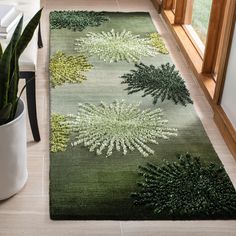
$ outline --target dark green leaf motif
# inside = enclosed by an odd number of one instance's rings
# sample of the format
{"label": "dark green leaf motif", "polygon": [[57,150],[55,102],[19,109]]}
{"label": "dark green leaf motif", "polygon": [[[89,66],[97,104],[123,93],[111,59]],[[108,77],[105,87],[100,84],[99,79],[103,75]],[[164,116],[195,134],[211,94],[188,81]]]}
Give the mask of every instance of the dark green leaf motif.
{"label": "dark green leaf motif", "polygon": [[154,214],[171,219],[191,219],[200,218],[204,219],[211,218],[228,218],[236,215],[236,192],[230,180],[223,167],[212,163],[207,165],[201,162],[200,158],[191,156],[189,153],[185,155],[180,155],[177,162],[165,162],[159,166],[148,163],[146,167],[140,166],[140,173],[143,177],[143,181],[139,185],[140,189],[139,192],[131,194],[133,196],[135,205],[144,205],[154,212]]}
{"label": "dark green leaf motif", "polygon": [[174,65],[171,66],[169,63],[161,65],[160,67],[156,67],[152,65],[148,66],[141,63],[135,65],[138,70],[131,70],[131,73],[125,74],[121,78],[125,79],[121,82],[124,84],[128,84],[127,90],[129,95],[130,94],[141,91],[144,91],[143,97],[150,95],[154,98],[153,104],[156,104],[158,100],[164,101],[165,99],[169,100],[173,100],[175,104],[181,103],[181,104],[186,106],[188,102],[189,103],[193,103],[190,97],[190,93],[186,87],[184,81],[179,74]]}
{"label": "dark green leaf motif", "polygon": [[103,13],[105,12],[84,11],[54,11],[50,13],[50,23],[51,29],[57,29],[66,28],[75,31],[81,31],[85,29],[86,27],[90,26],[94,27],[95,26],[99,26],[104,22],[108,21],[110,19]]}

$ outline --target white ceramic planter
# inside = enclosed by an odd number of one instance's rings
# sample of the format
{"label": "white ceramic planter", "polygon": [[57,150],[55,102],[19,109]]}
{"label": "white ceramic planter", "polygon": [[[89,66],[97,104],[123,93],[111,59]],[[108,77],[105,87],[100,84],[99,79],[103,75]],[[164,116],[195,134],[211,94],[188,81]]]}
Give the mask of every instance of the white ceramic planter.
{"label": "white ceramic planter", "polygon": [[19,100],[16,116],[14,120],[4,125],[0,126],[0,200],[6,199],[10,197],[15,194],[22,189],[26,182],[28,177],[27,166],[27,153],[26,134],[25,111],[25,107],[24,102],[21,100]]}

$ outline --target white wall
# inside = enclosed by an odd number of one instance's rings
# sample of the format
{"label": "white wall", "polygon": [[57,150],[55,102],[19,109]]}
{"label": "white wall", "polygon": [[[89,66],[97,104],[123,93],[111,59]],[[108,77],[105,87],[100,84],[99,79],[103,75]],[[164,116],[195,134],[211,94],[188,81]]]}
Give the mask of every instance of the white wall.
{"label": "white wall", "polygon": [[232,44],[231,53],[230,51],[229,63],[227,69],[226,77],[221,104],[222,107],[235,129],[236,129],[236,25],[235,27],[234,34]]}

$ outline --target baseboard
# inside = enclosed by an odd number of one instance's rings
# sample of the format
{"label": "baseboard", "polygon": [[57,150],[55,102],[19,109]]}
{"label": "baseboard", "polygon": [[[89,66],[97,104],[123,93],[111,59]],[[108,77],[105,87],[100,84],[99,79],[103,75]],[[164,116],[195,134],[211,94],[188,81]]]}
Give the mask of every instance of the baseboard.
{"label": "baseboard", "polygon": [[154,6],[158,12],[159,13],[161,13],[161,1],[157,0],[151,0]]}
{"label": "baseboard", "polygon": [[215,107],[214,112],[214,118],[215,122],[221,133],[227,145],[236,160],[236,132],[230,121],[224,111],[221,106],[220,107],[219,105]]}

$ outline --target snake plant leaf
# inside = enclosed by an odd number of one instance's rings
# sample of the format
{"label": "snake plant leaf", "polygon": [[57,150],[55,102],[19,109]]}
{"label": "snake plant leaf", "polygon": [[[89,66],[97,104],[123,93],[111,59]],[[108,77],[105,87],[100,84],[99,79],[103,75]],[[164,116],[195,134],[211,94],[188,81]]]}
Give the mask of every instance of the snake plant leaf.
{"label": "snake plant leaf", "polygon": [[3,125],[4,124],[9,120],[11,112],[12,105],[13,104],[9,103],[7,105],[0,110],[0,125]]}
{"label": "snake plant leaf", "polygon": [[22,32],[23,22],[23,15],[18,23],[16,28],[12,36],[10,43],[12,43],[12,49],[14,50],[20,37]]}
{"label": "snake plant leaf", "polygon": [[8,97],[8,92],[10,76],[10,70],[12,54],[12,43],[9,43],[7,47],[2,56],[0,66],[0,74],[2,78],[1,77],[0,84],[0,107],[4,107],[7,103]]}
{"label": "snake plant leaf", "polygon": [[40,9],[34,16],[25,28],[17,44],[17,49],[16,47],[17,52],[17,56],[18,58],[25,49],[32,38],[36,28],[37,28],[38,25],[41,17],[42,9]]}
{"label": "snake plant leaf", "polygon": [[[41,8],[29,22],[22,33],[23,16],[18,23],[11,39],[9,43],[4,52],[0,45],[0,77],[1,75],[0,84],[0,110],[2,111],[0,118],[2,122],[5,121],[6,123],[14,119],[17,107],[18,102],[17,93],[18,95],[19,72],[19,58],[21,54],[27,46],[29,42],[33,36],[34,32],[38,25],[41,15],[42,10]],[[10,109],[10,115],[8,114]]]}
{"label": "snake plant leaf", "polygon": [[0,45],[0,59],[1,59],[3,52],[1,42]]}
{"label": "snake plant leaf", "polygon": [[9,98],[11,102],[12,100],[12,109],[10,117],[11,120],[13,120],[17,109],[17,99],[18,91],[19,73],[19,64],[18,59],[16,53],[16,49],[14,52],[14,69],[12,77],[13,77],[12,86],[10,86],[9,91]]}
{"label": "snake plant leaf", "polygon": [[[9,89],[8,95],[8,99],[10,99],[10,101],[14,101],[13,100],[16,96],[14,96],[14,90],[17,94],[17,90],[15,87],[17,86],[18,88],[18,79],[19,81],[18,77],[16,81],[13,80],[16,78],[15,75],[15,71],[14,69],[17,62],[16,57],[16,51],[15,49],[17,45],[17,43],[20,38],[22,32],[23,22],[23,16],[22,16],[16,27],[16,28],[13,34],[10,42],[12,45],[12,51],[13,53],[11,61],[11,71],[9,84],[14,86],[10,86]],[[12,103],[15,104],[14,102]],[[13,106],[14,108],[14,105]]]}

